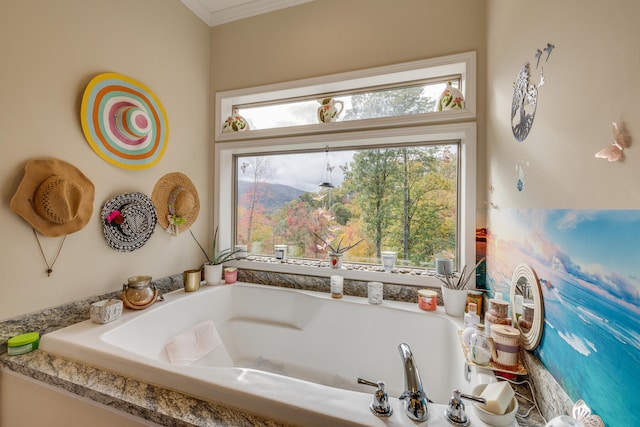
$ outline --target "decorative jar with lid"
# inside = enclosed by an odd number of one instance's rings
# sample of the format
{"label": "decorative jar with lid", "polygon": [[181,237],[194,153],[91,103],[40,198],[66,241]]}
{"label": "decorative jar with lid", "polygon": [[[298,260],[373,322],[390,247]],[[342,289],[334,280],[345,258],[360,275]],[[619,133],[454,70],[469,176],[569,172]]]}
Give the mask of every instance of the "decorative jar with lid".
{"label": "decorative jar with lid", "polygon": [[477,324],[475,333],[471,337],[469,345],[469,352],[471,360],[478,365],[485,366],[489,365],[491,358],[491,348],[488,340],[485,335],[485,328],[483,324]]}

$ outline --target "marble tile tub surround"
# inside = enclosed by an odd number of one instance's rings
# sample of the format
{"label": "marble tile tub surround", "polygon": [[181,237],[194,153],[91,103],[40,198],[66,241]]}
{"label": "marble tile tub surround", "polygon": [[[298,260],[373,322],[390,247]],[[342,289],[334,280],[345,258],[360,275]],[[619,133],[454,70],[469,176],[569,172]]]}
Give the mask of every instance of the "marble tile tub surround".
{"label": "marble tile tub surround", "polygon": [[[35,312],[0,322],[0,362],[12,370],[57,386],[63,382],[62,388],[80,395],[92,397],[96,390],[82,390],[77,393],[73,390],[78,386],[82,389],[82,384],[67,384],[65,380],[60,380],[60,373],[42,371],[39,366],[42,362],[46,366],[59,366],[70,363],[75,364],[71,369],[77,372],[79,364],[49,355],[35,356],[42,352],[34,352],[32,356],[26,355],[11,357],[6,356],[6,342],[10,337],[29,331],[37,331],[43,334],[89,319],[89,307],[94,302],[110,298],[118,298],[120,291],[110,293]],[[536,392],[536,398],[545,418],[549,419],[560,414],[570,414],[573,403],[533,354],[526,353],[525,362]],[[297,289],[330,292],[329,277],[307,276],[250,270],[239,270],[238,280],[245,282]],[[408,302],[417,302],[417,288],[403,285],[385,284],[384,299]],[[152,281],[161,293],[165,293],[182,288],[182,273]],[[367,282],[345,280],[344,293],[348,295],[367,297]],[[146,388],[152,385],[136,382],[137,386],[145,389],[144,396],[167,391]],[[544,425],[538,417],[533,417],[529,420],[519,423],[523,426],[530,426]],[[135,415],[140,409],[129,409],[129,402],[123,402],[124,410]],[[191,425],[180,422],[164,420],[161,425]],[[245,425],[279,425],[267,420],[263,423],[253,420],[256,424]],[[96,400],[100,402],[105,399],[110,402],[117,398],[110,395]],[[438,305],[442,304],[440,289],[435,289],[438,293]],[[44,361],[40,357],[52,358],[58,362]],[[224,409],[217,408],[213,413],[226,413]],[[158,405],[151,403],[148,410],[152,411]],[[119,381],[129,381],[132,379],[120,377]],[[245,424],[231,424],[210,424],[212,425],[243,425]],[[188,405],[200,405],[190,401]],[[22,359],[26,359],[27,363],[22,363]],[[144,417],[151,416],[145,413]]]}
{"label": "marble tile tub surround", "polygon": [[[238,280],[243,282],[275,286],[294,289],[309,290],[330,293],[330,277],[305,276],[292,274],[278,273],[256,270],[243,269],[238,271]],[[383,293],[383,299],[388,300],[417,303],[419,287],[385,283]],[[367,282],[345,279],[343,287],[343,294],[358,297],[367,297]],[[432,289],[438,293],[438,304],[443,305],[440,289]]]}

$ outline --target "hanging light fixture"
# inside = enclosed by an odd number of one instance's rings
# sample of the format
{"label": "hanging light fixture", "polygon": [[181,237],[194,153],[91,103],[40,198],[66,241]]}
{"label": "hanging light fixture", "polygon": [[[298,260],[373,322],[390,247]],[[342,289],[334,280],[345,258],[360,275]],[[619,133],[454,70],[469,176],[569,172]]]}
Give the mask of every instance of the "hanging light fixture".
{"label": "hanging light fixture", "polygon": [[331,174],[335,166],[331,166],[329,162],[329,148],[330,147],[326,146],[325,151],[325,158],[321,175],[321,182],[318,186],[325,188],[334,188],[334,185],[332,183]]}

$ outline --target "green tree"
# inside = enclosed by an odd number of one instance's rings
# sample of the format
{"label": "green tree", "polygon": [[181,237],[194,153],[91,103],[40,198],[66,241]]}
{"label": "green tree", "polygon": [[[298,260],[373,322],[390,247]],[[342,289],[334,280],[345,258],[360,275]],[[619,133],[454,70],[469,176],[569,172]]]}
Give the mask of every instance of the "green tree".
{"label": "green tree", "polygon": [[345,113],[345,120],[351,120],[393,116],[422,113],[434,110],[437,100],[433,98],[423,96],[423,88],[419,86],[401,89],[386,90],[353,95],[351,99],[352,105],[350,109]]}
{"label": "green tree", "polygon": [[247,198],[246,202],[248,206],[246,213],[246,230],[244,233],[243,239],[239,239],[239,241],[251,242],[251,236],[254,225],[254,219],[261,206],[261,202],[266,195],[265,184],[269,183],[272,172],[268,157],[266,156],[260,156],[258,157],[246,158],[242,159],[242,163],[239,164],[239,173],[250,178],[251,186],[251,190],[244,196]]}
{"label": "green tree", "polygon": [[392,193],[391,178],[397,171],[397,163],[394,150],[388,149],[373,149],[360,151],[354,155],[350,169],[346,174],[346,178],[343,183],[348,191],[352,192],[355,203],[359,205],[362,212],[366,212],[363,221],[365,232],[374,243],[376,250],[376,255],[379,259],[385,230],[391,222],[391,205],[390,201]]}

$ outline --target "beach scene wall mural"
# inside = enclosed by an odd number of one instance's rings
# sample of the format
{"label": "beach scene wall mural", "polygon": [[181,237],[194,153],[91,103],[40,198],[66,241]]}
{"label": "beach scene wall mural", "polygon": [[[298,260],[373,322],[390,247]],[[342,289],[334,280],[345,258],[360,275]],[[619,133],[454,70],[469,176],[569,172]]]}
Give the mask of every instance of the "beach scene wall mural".
{"label": "beach scene wall mural", "polygon": [[493,209],[490,214],[487,235],[487,267],[486,285],[492,297],[497,291],[508,297],[513,273],[519,263],[528,263],[537,274],[541,285],[545,312],[545,324],[542,340],[535,353],[573,400],[583,399],[608,426],[640,425],[640,414],[637,410],[640,399],[635,391],[640,377],[640,210],[589,210]]}

